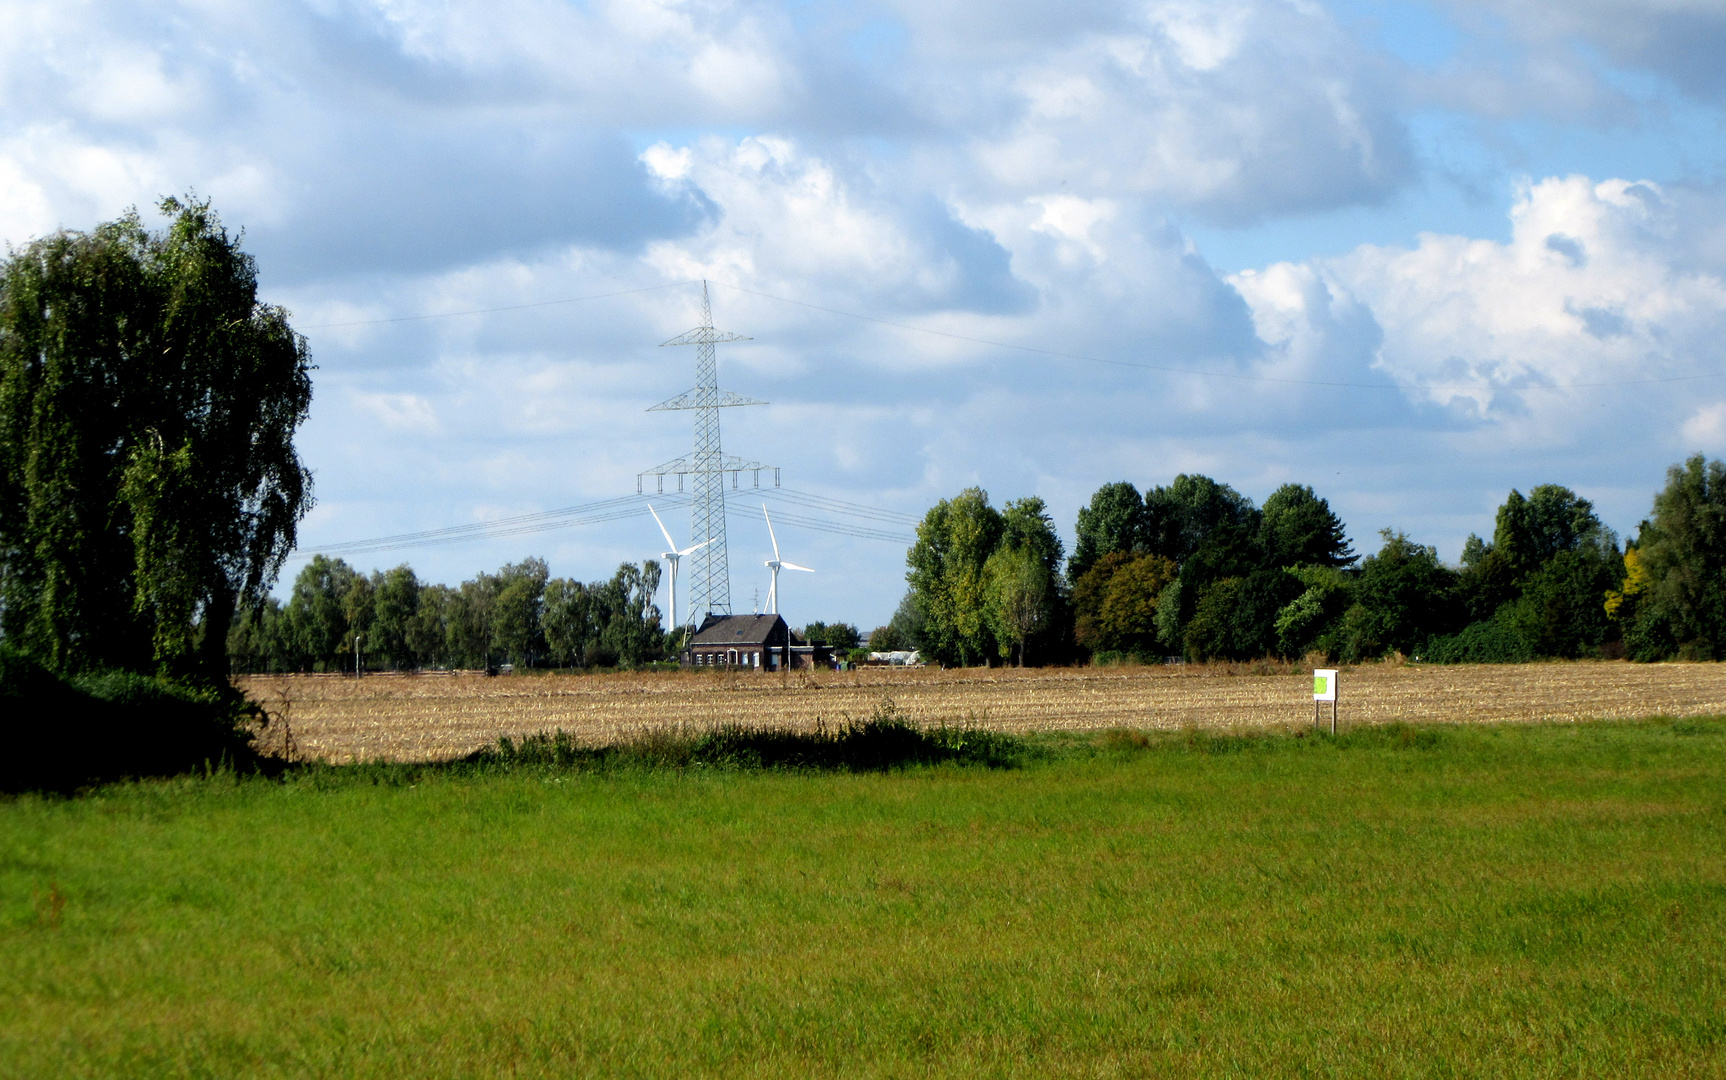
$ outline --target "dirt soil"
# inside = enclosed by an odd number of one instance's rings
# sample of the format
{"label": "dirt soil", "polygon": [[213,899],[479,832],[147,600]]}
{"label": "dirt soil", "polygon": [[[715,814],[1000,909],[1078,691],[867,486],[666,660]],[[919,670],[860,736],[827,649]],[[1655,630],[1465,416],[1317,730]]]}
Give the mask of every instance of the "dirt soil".
{"label": "dirt soil", "polygon": [[[914,722],[972,724],[1014,732],[1085,729],[1282,726],[1313,722],[1310,669],[1265,663],[1057,669],[877,669],[852,672],[766,673],[661,672],[597,675],[438,673],[352,677],[314,675],[241,677],[236,682],[279,719],[265,735],[266,744],[280,745],[284,730],[291,731],[296,757],[329,760],[435,760],[465,755],[499,738],[561,729],[590,744],[624,740],[651,728],[680,725],[702,728],[727,723],[809,726],[868,716],[887,700]],[[1521,665],[1444,666],[1386,663],[1344,669],[1339,679],[1341,723],[1535,721],[1726,713],[1726,664],[1633,664],[1626,662],[1562,662]]]}

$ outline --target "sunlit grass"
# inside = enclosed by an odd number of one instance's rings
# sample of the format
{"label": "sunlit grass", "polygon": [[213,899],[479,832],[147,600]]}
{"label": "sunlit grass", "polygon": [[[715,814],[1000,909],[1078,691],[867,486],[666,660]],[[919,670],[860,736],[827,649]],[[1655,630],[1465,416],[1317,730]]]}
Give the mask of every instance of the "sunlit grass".
{"label": "sunlit grass", "polygon": [[1337,739],[1120,733],[1046,739],[1019,769],[940,766],[866,774],[705,769],[322,770],[279,783],[212,778],[115,787],[78,800],[0,802],[0,1076],[466,1075],[1726,1075],[1726,721],[1372,730]]}

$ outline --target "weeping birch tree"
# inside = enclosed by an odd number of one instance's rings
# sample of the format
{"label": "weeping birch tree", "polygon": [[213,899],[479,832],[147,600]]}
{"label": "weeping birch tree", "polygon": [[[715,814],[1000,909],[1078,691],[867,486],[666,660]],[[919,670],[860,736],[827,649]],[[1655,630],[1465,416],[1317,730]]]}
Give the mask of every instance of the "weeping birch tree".
{"label": "weeping birch tree", "polygon": [[311,392],[307,346],[282,309],[259,302],[256,265],[204,201],[166,199],[158,207],[170,220],[164,231],[149,231],[135,212],[86,233],[62,231],[13,251],[0,267],[0,634],[7,644],[62,670],[113,667],[215,676],[226,673],[225,643],[237,609],[261,603],[295,541],[296,525],[311,505],[311,481],[293,446],[293,434],[308,414]]}

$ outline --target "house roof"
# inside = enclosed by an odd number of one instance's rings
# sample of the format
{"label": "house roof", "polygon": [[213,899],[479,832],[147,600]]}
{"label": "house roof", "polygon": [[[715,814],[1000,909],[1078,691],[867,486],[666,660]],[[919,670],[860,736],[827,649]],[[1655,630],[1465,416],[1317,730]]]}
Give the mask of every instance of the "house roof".
{"label": "house roof", "polygon": [[777,627],[784,625],[782,617],[775,614],[710,616],[690,642],[691,646],[765,645]]}

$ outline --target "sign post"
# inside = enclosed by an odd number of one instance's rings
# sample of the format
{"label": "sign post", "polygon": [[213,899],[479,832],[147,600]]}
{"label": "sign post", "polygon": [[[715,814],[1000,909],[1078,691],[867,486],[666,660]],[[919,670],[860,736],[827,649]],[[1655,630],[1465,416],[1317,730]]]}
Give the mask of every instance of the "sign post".
{"label": "sign post", "polygon": [[1320,722],[1321,710],[1320,702],[1331,702],[1331,724],[1330,733],[1336,735],[1337,716],[1337,669],[1314,669],[1313,676],[1314,724],[1316,728]]}

